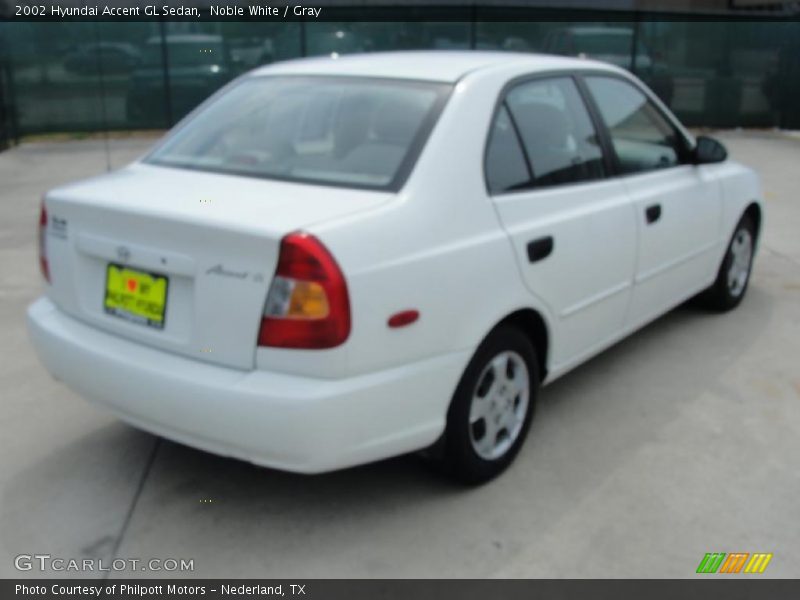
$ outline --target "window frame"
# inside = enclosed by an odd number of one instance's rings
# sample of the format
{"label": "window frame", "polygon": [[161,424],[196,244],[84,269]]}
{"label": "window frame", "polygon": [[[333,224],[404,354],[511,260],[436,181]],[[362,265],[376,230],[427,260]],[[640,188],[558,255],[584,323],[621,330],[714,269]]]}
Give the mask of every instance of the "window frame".
{"label": "window frame", "polygon": [[[614,160],[607,129],[600,119],[594,104],[590,102],[580,77],[581,71],[571,69],[567,70],[555,70],[524,74],[513,78],[506,82],[500,91],[490,118],[484,143],[483,166],[484,187],[489,196],[499,196],[511,194],[528,193],[536,191],[595,184],[606,180],[617,175],[617,164]],[[521,85],[554,79],[568,79],[572,81],[595,131],[601,152],[605,175],[594,179],[581,180],[568,183],[542,184],[537,185],[533,176],[533,168],[515,119],[507,104],[507,98],[510,92]],[[489,144],[495,123],[501,108],[505,108],[508,113],[520,151],[529,173],[531,185],[511,190],[496,191],[490,190],[487,168]]]}
{"label": "window frame", "polygon": [[[591,105],[591,109],[599,122],[613,163],[615,177],[632,177],[651,174],[657,172],[665,172],[692,164],[690,157],[694,145],[684,132],[683,127],[674,115],[664,110],[660,104],[654,101],[653,94],[637,81],[617,73],[601,71],[582,72],[578,78],[586,102]],[[678,163],[667,167],[649,169],[632,172],[623,172],[620,161],[614,146],[611,132],[603,117],[596,99],[591,91],[586,78],[605,78],[620,81],[629,85],[644,96],[645,100],[656,113],[660,115],[673,130],[678,146],[675,150],[678,158]]]}
{"label": "window frame", "polygon": [[[505,83],[498,94],[488,125],[484,143],[483,164],[484,187],[489,197],[500,196],[595,184],[613,179],[640,176],[663,172],[693,164],[689,159],[695,144],[680,122],[671,112],[664,109],[651,92],[635,79],[613,71],[586,68],[588,69],[563,69],[524,74],[512,78]],[[598,137],[598,142],[603,154],[603,162],[606,172],[604,177],[565,184],[534,185],[517,189],[501,191],[492,191],[489,187],[489,181],[487,175],[487,162],[490,137],[500,109],[505,106],[508,93],[517,86],[536,81],[559,78],[571,78],[575,83]],[[622,171],[618,157],[614,148],[610,132],[604,120],[594,97],[585,82],[585,77],[604,77],[619,80],[632,86],[645,96],[646,100],[668,123],[675,131],[681,148],[679,154],[680,162],[673,166],[657,169],[627,173]],[[518,144],[532,176],[531,165],[512,114],[508,113],[514,126]]]}

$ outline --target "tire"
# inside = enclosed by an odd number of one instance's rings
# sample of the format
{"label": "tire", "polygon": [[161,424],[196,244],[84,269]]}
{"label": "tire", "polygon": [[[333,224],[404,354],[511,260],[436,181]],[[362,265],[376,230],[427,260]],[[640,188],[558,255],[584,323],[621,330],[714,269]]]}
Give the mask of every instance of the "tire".
{"label": "tire", "polygon": [[747,290],[751,273],[756,239],[756,227],[751,217],[745,214],[736,226],[721,264],[715,281],[700,297],[701,302],[710,309],[722,312],[731,310],[740,304]]}
{"label": "tire", "polygon": [[469,363],[456,389],[449,409],[440,460],[446,472],[457,481],[473,485],[487,482],[502,473],[515,458],[528,432],[538,394],[539,380],[538,364],[534,345],[521,331],[509,325],[501,325],[486,337]]}

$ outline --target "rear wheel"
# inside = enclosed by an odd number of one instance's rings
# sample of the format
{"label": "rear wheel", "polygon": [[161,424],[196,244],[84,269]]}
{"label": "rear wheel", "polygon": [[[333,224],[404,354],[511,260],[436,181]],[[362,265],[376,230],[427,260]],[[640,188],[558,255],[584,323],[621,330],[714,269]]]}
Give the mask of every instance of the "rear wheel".
{"label": "rear wheel", "polygon": [[509,326],[500,326],[485,339],[468,365],[456,390],[450,407],[444,441],[442,461],[447,471],[458,480],[474,484],[485,482],[500,474],[513,460],[527,435],[537,395],[539,380],[535,349],[529,339],[516,328]]}
{"label": "rear wheel", "polygon": [[715,283],[702,294],[701,299],[710,309],[725,311],[735,308],[742,300],[748,287],[754,252],[756,235],[754,221],[746,214],[737,225],[719,269]]}

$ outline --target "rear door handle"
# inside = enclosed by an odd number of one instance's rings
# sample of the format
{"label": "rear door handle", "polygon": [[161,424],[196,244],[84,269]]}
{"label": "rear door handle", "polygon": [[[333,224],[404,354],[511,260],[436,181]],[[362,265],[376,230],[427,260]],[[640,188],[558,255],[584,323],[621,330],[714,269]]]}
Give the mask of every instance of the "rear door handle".
{"label": "rear door handle", "polygon": [[655,204],[654,205],[648,206],[645,210],[647,224],[651,224],[659,220],[661,215],[661,204]]}
{"label": "rear door handle", "polygon": [[529,262],[533,263],[543,259],[550,255],[554,246],[554,241],[552,236],[546,236],[530,241],[527,245],[527,253]]}

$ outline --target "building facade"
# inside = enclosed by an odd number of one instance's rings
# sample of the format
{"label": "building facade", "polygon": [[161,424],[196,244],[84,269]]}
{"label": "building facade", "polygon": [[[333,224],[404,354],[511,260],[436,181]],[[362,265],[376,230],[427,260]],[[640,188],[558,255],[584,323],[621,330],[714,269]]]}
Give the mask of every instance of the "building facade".
{"label": "building facade", "polygon": [[[405,49],[474,49],[583,55],[613,62],[638,74],[688,125],[713,127],[776,127],[800,129],[800,22],[796,15],[797,3],[736,0],[630,0],[543,2],[533,0],[483,1],[466,6],[462,1],[451,4],[462,9],[453,19],[447,12],[435,13],[440,21],[420,21],[420,2],[407,2],[408,14],[392,12],[393,20],[169,22],[86,22],[0,21],[0,140],[45,132],[168,128],[216,89],[239,74],[260,65],[296,57]],[[356,6],[354,1],[319,4]]]}

